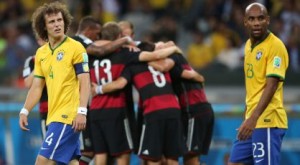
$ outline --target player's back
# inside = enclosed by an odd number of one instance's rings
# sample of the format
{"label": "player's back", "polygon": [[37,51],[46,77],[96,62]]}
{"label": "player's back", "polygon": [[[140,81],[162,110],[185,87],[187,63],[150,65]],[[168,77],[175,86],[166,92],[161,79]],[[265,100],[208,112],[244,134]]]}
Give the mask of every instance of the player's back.
{"label": "player's back", "polygon": [[[133,62],[138,62],[138,53],[129,52],[129,49],[119,49],[114,52],[104,57],[97,58],[93,62],[93,66],[90,72],[91,81],[99,85],[103,85],[113,81],[117,79],[121,74],[127,64]],[[96,117],[97,118],[106,118],[110,116],[114,117],[109,114],[116,114],[114,115],[122,114],[125,112],[127,105],[126,98],[126,94],[125,90],[120,90],[115,92],[101,95],[97,95],[93,97],[90,108],[92,113],[101,113],[102,115],[92,115],[92,118]],[[107,115],[103,115],[102,113],[107,113]],[[110,110],[118,110],[113,112]],[[106,111],[104,112],[98,112],[100,111]]]}
{"label": "player's back", "polygon": [[[147,64],[148,63],[142,63],[134,64],[129,66],[125,73],[125,76],[131,77],[132,81],[139,93],[142,103],[143,114],[147,117],[151,116],[153,114],[160,114],[159,116],[163,118],[172,118],[180,114],[179,108],[179,104],[172,88],[172,84],[170,75],[168,72],[164,73],[157,71]],[[172,111],[174,113],[168,113]]]}

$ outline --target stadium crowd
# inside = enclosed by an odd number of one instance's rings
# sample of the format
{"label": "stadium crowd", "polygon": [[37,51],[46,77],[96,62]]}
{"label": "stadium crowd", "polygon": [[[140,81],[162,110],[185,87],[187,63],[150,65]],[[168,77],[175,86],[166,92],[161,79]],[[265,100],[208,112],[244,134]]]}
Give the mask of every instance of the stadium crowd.
{"label": "stadium crowd", "polygon": [[[243,28],[243,11],[246,5],[254,0],[236,1],[214,0],[114,0],[99,0],[77,1],[65,0],[74,18],[69,34],[71,36],[76,32],[79,21],[84,15],[91,15],[101,22],[125,20],[131,21],[135,27],[135,35],[138,40],[163,41],[172,40],[176,43],[183,49],[188,60],[195,69],[220,68],[227,70],[233,70],[240,69],[242,65],[243,53],[243,47],[247,36]],[[0,4],[0,73],[7,76],[1,76],[0,81],[1,86],[19,87],[23,88],[22,73],[22,69],[24,61],[27,57],[34,54],[38,45],[35,40],[30,23],[30,18],[35,8],[45,2],[51,2],[51,0],[40,1],[34,0],[3,0]],[[259,0],[266,6],[269,11],[270,15],[273,19],[271,23],[270,30],[282,39],[288,49],[290,57],[290,70],[296,72],[300,72],[300,42],[299,38],[300,20],[300,0],[284,0],[280,1],[272,0]]]}

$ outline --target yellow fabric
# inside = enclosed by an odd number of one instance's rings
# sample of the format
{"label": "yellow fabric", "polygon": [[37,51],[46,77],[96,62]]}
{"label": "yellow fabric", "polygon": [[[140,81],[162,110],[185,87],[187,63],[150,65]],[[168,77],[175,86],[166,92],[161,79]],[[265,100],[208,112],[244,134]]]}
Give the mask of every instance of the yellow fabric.
{"label": "yellow fabric", "polygon": [[78,42],[68,37],[57,47],[53,50],[50,49],[49,43],[39,48],[37,51],[35,59],[35,66],[34,73],[35,77],[45,78],[46,83],[47,87],[48,97],[48,110],[47,125],[52,122],[59,122],[67,124],[71,124],[75,117],[77,113],[77,109],[79,105],[79,82],[75,71],[74,64],[85,62],[87,62],[86,55],[86,51],[82,45]]}
{"label": "yellow fabric", "polygon": [[161,9],[167,7],[167,6],[169,2],[169,0],[150,0],[148,1],[150,5],[151,6],[156,9]]}
{"label": "yellow fabric", "polygon": [[210,47],[208,45],[202,44],[196,44],[194,43],[189,46],[187,50],[187,59],[190,64],[195,68],[200,69],[204,67],[208,64],[211,63],[214,57]]}
{"label": "yellow fabric", "polygon": [[[266,84],[266,78],[269,76],[275,76],[280,77],[281,80],[284,80],[289,61],[287,51],[283,43],[277,37],[270,33],[265,40],[260,43],[251,50],[251,44],[249,39],[245,46],[245,57],[244,66],[246,89],[246,103],[247,107],[246,114],[246,118],[249,118],[256,107],[260,99]],[[287,117],[286,112],[283,106],[283,81],[281,81],[278,86],[273,98],[258,120],[256,128],[276,127],[281,128],[287,128]]]}

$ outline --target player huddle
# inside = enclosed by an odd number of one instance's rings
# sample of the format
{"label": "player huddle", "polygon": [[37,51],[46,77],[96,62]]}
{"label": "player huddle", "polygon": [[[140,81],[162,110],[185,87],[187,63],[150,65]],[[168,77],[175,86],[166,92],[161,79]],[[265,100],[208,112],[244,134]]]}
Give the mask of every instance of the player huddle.
{"label": "player huddle", "polygon": [[[126,21],[105,23],[102,27],[96,20],[89,16],[83,18],[80,22],[76,36],[72,38],[66,35],[67,31],[72,19],[65,5],[59,2],[53,2],[39,7],[33,15],[32,24],[37,37],[47,42],[37,50],[35,57],[28,60],[34,59],[34,70],[32,60],[30,70],[28,61],[25,65],[23,76],[30,79],[30,89],[24,105],[20,112],[19,124],[21,129],[28,130],[27,116],[32,109],[40,100],[43,90],[47,86],[48,97],[47,130],[43,142],[36,160],[36,164],[88,164],[94,158],[95,165],[100,165],[116,163],[122,165],[130,164],[130,154],[134,152],[148,165],[161,164],[178,164],[179,157],[183,157],[184,163],[188,165],[200,164],[199,156],[208,153],[211,140],[214,122],[214,115],[211,105],[208,101],[204,89],[204,77],[192,69],[184,57],[181,49],[171,41],[165,42],[134,41],[134,32],[133,25]],[[245,70],[248,76],[246,82],[247,88],[256,83],[257,78],[262,87],[255,89],[264,96],[258,104],[258,99],[251,99],[253,93],[247,92],[247,101],[256,107],[246,108],[246,119],[239,129],[238,140],[234,145],[230,160],[231,164],[253,162],[252,141],[260,145],[259,139],[250,139],[257,136],[257,131],[252,136],[252,131],[263,126],[256,126],[256,122],[268,122],[267,128],[263,127],[262,133],[268,132],[275,135],[280,133],[280,138],[274,139],[278,141],[282,140],[286,129],[286,116],[282,115],[267,120],[257,119],[267,109],[265,113],[273,113],[274,109],[267,108],[268,103],[276,105],[275,110],[279,112],[285,113],[281,103],[273,98],[274,92],[276,97],[282,96],[282,82],[287,64],[285,48],[274,35],[266,30],[268,19],[266,9],[255,2],[246,9],[248,19],[245,23],[249,29],[251,41],[258,45],[268,37],[272,38],[269,42],[275,41],[280,46],[281,54],[275,54],[274,61],[267,59],[267,75],[262,74],[256,75],[261,69],[254,68],[261,58],[266,58],[267,54],[256,59],[248,55],[246,59],[251,67]],[[137,90],[139,97],[137,112],[134,111],[134,103],[132,97],[132,90],[133,86]],[[43,99],[40,106],[41,119],[45,120],[45,104]],[[257,162],[265,162],[272,159],[265,157]],[[276,121],[282,118],[283,122],[278,125],[271,120]],[[258,49],[260,56],[264,53],[263,49]],[[244,146],[248,149],[238,153]],[[274,152],[276,154],[280,151],[280,147]],[[269,146],[269,140],[264,142]],[[250,47],[249,40],[246,47]],[[252,50],[245,53],[251,54]]]}

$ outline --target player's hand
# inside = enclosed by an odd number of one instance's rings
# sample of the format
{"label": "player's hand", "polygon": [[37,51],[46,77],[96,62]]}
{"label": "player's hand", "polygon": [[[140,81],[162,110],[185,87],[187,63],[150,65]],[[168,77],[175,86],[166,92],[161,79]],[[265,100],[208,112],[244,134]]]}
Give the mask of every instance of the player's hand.
{"label": "player's hand", "polygon": [[76,118],[75,119],[72,124],[72,128],[77,132],[84,130],[86,127],[86,115],[81,114],[77,114]]}
{"label": "player's hand", "polygon": [[251,118],[246,119],[238,129],[238,132],[237,139],[241,141],[247,140],[251,135],[252,137],[252,134],[255,128],[257,120],[254,119],[250,117]]}
{"label": "player's hand", "polygon": [[97,95],[96,91],[97,85],[96,83],[92,82],[91,87],[91,93],[93,97]]}
{"label": "player's hand", "polygon": [[24,114],[20,114],[19,117],[19,125],[21,129],[25,131],[29,131],[30,129],[27,128],[28,124],[28,119],[26,115]]}
{"label": "player's hand", "polygon": [[176,45],[176,49],[175,53],[183,54],[183,51],[177,46]]}

